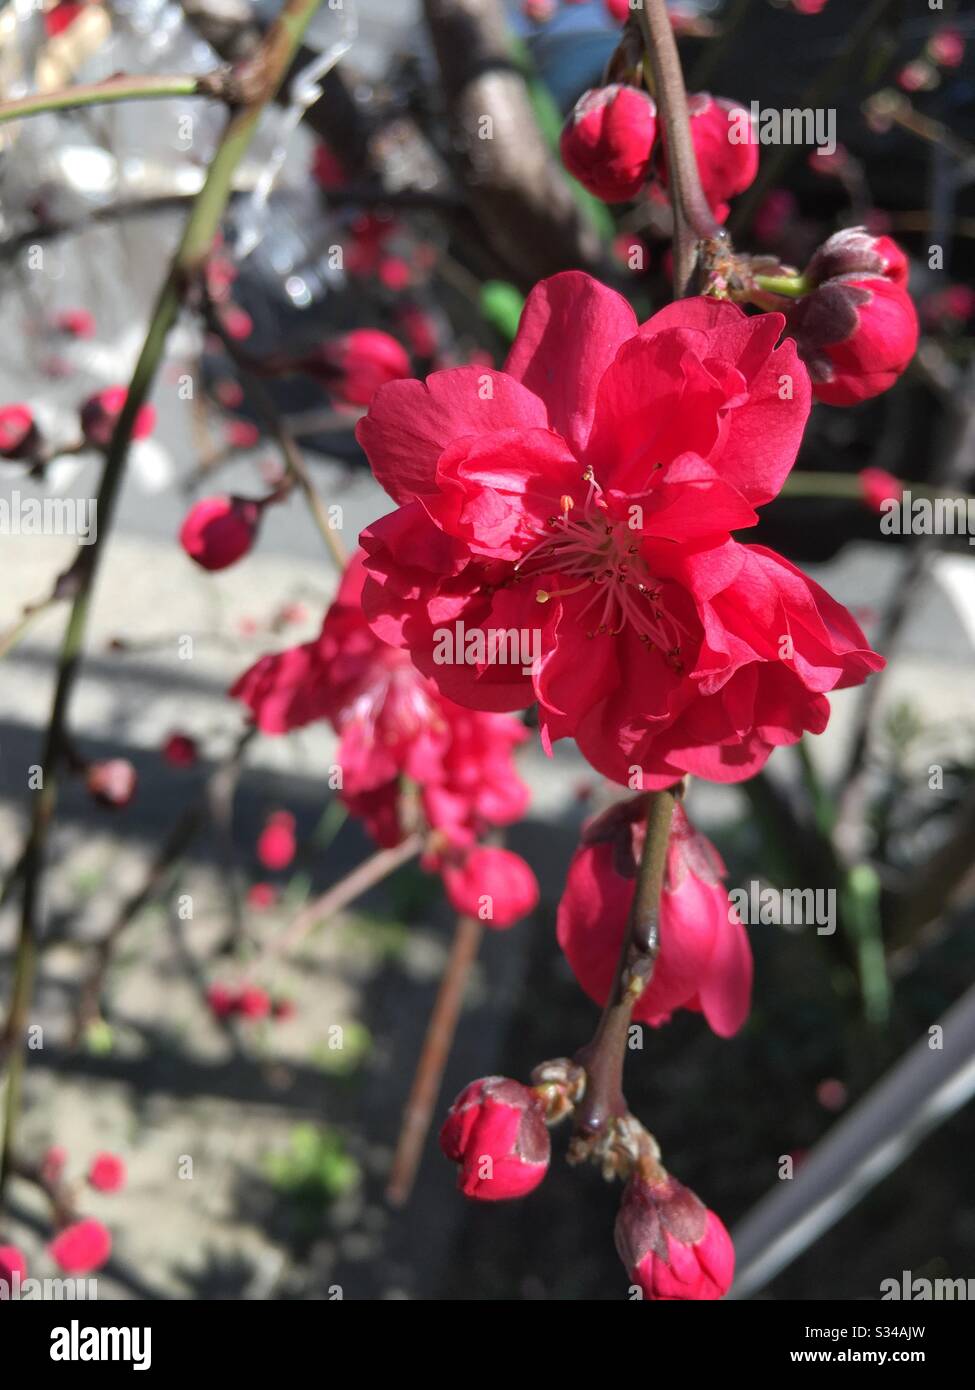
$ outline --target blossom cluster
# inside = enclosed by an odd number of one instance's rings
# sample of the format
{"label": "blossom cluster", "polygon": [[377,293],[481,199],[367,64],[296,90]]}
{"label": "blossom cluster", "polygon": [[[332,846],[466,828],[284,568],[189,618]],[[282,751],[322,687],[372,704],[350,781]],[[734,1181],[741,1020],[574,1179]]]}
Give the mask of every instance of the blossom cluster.
{"label": "blossom cluster", "polygon": [[383,848],[398,845],[413,828],[425,831],[425,865],[442,873],[449,900],[460,911],[477,915],[495,928],[508,927],[535,907],[538,886],[527,864],[511,851],[480,843],[489,830],[516,822],[526,811],[530,794],[513,766],[513,752],[529,738],[525,726],[509,715],[472,710],[454,702],[416,668],[407,652],[382,640],[371,628],[361,607],[366,575],[363,553],[356,553],[350,563],[316,640],[260,658],[235,684],[230,693],[246,705],[262,733],[278,735],[323,719],[331,724],[339,739],[340,798]]}

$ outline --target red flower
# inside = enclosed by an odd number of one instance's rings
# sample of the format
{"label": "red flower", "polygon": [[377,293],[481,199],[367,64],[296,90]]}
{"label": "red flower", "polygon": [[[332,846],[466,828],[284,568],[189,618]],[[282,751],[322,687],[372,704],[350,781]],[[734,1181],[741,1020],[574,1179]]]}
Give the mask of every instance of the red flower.
{"label": "red flower", "polygon": [[499,847],[478,847],[463,855],[458,862],[446,862],[443,868],[443,879],[449,901],[456,911],[478,918],[494,929],[505,929],[530,913],[538,905],[539,893],[537,881],[529,865],[517,854]]}
{"label": "red flower", "polygon": [[209,987],[206,993],[206,1001],[212,1013],[217,1019],[229,1017],[236,1012],[238,997],[235,991],[218,983]]}
{"label": "red flower", "polygon": [[271,1012],[272,1005],[270,997],[266,991],[258,987],[252,986],[247,986],[240,991],[235,1002],[235,1011],[240,1013],[244,1018],[255,1020],[266,1018]]}
{"label": "red flower", "polygon": [[227,336],[235,340],[244,340],[253,333],[253,321],[249,313],[238,305],[228,304],[221,311],[220,317],[222,326]]}
{"label": "red flower", "polygon": [[70,27],[85,9],[85,3],[75,3],[71,0],[60,0],[54,6],[45,13],[43,21],[46,34],[50,38],[55,37]]}
{"label": "red flower", "polygon": [[363,328],[349,332],[295,361],[294,366],[327,386],[332,395],[345,404],[361,406],[368,405],[377,389],[388,382],[407,377],[411,371],[409,355],[399,342],[389,334],[377,329]]}
{"label": "red flower", "polygon": [[14,459],[30,456],[39,442],[39,435],[32,411],[28,406],[19,403],[0,407],[0,457]]}
{"label": "red flower", "polygon": [[[716,98],[707,93],[698,93],[687,98],[692,142],[704,194],[715,217],[720,222],[724,222],[730,210],[727,200],[748,188],[757,176],[759,162],[758,145],[748,110],[737,103],[725,98]],[[663,184],[667,187],[666,148],[664,150]]]}
{"label": "red flower", "polygon": [[870,276],[881,275],[897,285],[906,286],[909,274],[909,261],[903,250],[888,235],[874,236],[864,226],[844,229],[832,235],[817,249],[803,276],[816,286],[837,276],[865,275]]}
{"label": "red flower", "polygon": [[261,436],[258,427],[250,421],[242,420],[234,420],[225,422],[224,434],[227,445],[232,448],[249,449],[257,445],[260,441]]}
{"label": "red flower", "polygon": [[260,862],[266,869],[273,871],[285,869],[293,860],[296,852],[295,827],[295,817],[287,811],[281,811],[270,816],[257,842],[257,855]]}
{"label": "red flower", "polygon": [[[103,449],[109,446],[119,417],[127,400],[127,391],[125,387],[118,386],[105,389],[86,400],[80,409],[80,422],[86,443]],[[139,408],[132,431],[132,438],[136,440],[149,436],[155,427],[156,413],[152,405],[146,404]]]}
{"label": "red flower", "polygon": [[[667,1022],[676,1008],[702,1012],[715,1033],[725,1038],[735,1034],[746,1019],[750,1004],[752,960],[747,934],[731,906],[722,881],[726,870],[715,847],[693,828],[679,805],[675,810],[661,900],[659,952],[651,980],[635,1005],[633,1019],[656,1026]],[[580,985],[597,1004],[604,1004],[609,994],[633,896],[645,831],[643,798],[618,804],[588,824],[571,864],[557,919],[557,938]]]}
{"label": "red flower", "polygon": [[49,1253],[63,1271],[69,1274],[82,1274],[94,1271],[103,1266],[110,1256],[112,1243],[110,1233],[102,1223],[92,1219],[83,1219],[62,1229],[48,1247]]}
{"label": "red flower", "polygon": [[227,496],[213,496],[201,500],[191,508],[184,520],[179,535],[180,544],[191,559],[206,570],[215,571],[229,567],[250,551],[255,541],[262,513],[262,505],[254,500]]}
{"label": "red flower", "polygon": [[[382,389],[356,432],[376,475],[400,507],[362,532],[369,577],[362,606],[378,637],[403,647],[449,699],[483,710],[513,710],[538,702],[544,743],[571,734],[595,768],[621,783],[647,790],[671,785],[688,772],[720,781],[741,781],[763,766],[773,747],[826,727],[829,690],[859,683],[882,663],[847,612],[791,564],[762,547],[738,544],[729,533],[755,523],[755,508],[776,496],[793,462],[809,410],[809,382],[792,341],[775,346],[785,320],[777,313],[747,317],[736,306],[699,298],[675,302],[639,329],[629,303],[583,274],[568,271],[536,286],[527,303],[504,372],[462,367]],[[444,642],[459,626],[467,639],[460,659],[444,660]]]}
{"label": "red flower", "polygon": [[11,1245],[0,1245],[0,1287],[6,1285],[8,1298],[11,1297],[15,1273],[20,1283],[27,1278],[27,1266],[26,1259],[23,1253],[18,1247]]}
{"label": "red flower", "polygon": [[90,765],[86,774],[86,784],[89,792],[99,804],[111,809],[122,809],[130,803],[136,791],[138,780],[136,769],[127,759],[117,758],[108,760]]}
{"label": "red flower", "polygon": [[240,677],[229,693],[248,704],[261,731],[278,734],[326,718],[340,736],[338,763],[342,773],[341,796],[353,814],[362,817],[379,844],[396,845],[404,834],[400,818],[402,780],[415,784],[429,826],[441,830],[451,845],[470,846],[483,826],[507,824],[521,816],[527,805],[528,791],[513,771],[512,750],[528,737],[524,727],[508,716],[472,712],[449,701],[413,665],[407,652],[379,640],[367,624],[360,602],[366,575],[360,551],[348,567],[318,639],[275,655],[265,656]]}
{"label": "red flower", "polygon": [[659,1178],[652,1181],[636,1175],[626,1184],[615,1228],[616,1248],[631,1277],[646,1299],[715,1301],[723,1297],[732,1284],[734,1272],[734,1248],[722,1221],[692,1192],[662,1170]]}
{"label": "red flower", "polygon": [[932,60],[943,67],[954,68],[960,66],[965,55],[966,42],[962,33],[957,28],[944,28],[932,36],[927,45],[927,50]]}
{"label": "red flower", "polygon": [[385,287],[393,291],[400,291],[406,288],[412,281],[413,273],[408,262],[401,257],[391,256],[382,259],[378,268],[378,278]]}
{"label": "red flower", "polygon": [[457,1186],[466,1196],[479,1200],[501,1200],[523,1196],[539,1185],[546,1173],[550,1157],[550,1142],[542,1108],[536,1096],[525,1086],[508,1078],[492,1076],[471,1083],[454,1100],[440,1134],[440,1145],[447,1158],[461,1165]]}
{"label": "red flower", "polygon": [[912,300],[904,288],[884,276],[858,273],[839,276],[826,281],[799,301],[789,315],[789,330],[809,371],[815,397],[833,406],[849,406],[873,397],[890,388],[907,367],[916,350],[919,332],[918,319]]}
{"label": "red flower", "polygon": [[904,491],[903,483],[887,471],[879,468],[871,467],[860,470],[859,477],[863,500],[870,509],[879,514],[883,514],[885,502],[892,498],[900,501]]}
{"label": "red flower", "polygon": [[94,1189],[107,1193],[120,1191],[126,1182],[126,1167],[122,1158],[110,1153],[104,1152],[96,1155],[93,1159],[88,1172],[88,1182]]}
{"label": "red flower", "polygon": [[608,203],[626,202],[636,197],[647,179],[656,131],[656,108],[652,98],[636,88],[620,84],[587,90],[578,100],[563,128],[560,140],[560,151],[564,165],[590,193]]}
{"label": "red flower", "polygon": [[60,311],[54,316],[53,325],[54,329],[68,337],[79,339],[89,339],[95,336],[96,325],[94,317],[89,311],[82,309]]}
{"label": "red flower", "polygon": [[198,761],[198,747],[195,740],[190,736],[179,733],[173,733],[165,740],[162,751],[162,756],[167,763],[175,767],[191,767]]}

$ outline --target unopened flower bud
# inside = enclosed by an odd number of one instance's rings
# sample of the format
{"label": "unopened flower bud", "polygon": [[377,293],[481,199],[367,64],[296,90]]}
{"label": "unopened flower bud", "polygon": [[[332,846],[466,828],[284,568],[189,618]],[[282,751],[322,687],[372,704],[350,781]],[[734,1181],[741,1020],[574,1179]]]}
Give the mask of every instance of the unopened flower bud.
{"label": "unopened flower bud", "polygon": [[[87,443],[104,449],[110,444],[117,422],[127,400],[127,389],[121,386],[108,388],[92,396],[82,405],[80,413],[81,428]],[[136,440],[148,437],[154,429],[156,416],[154,407],[148,404],[139,407],[132,430],[132,439]]]}
{"label": "unopened flower bud", "polygon": [[175,767],[189,767],[194,765],[199,758],[197,742],[190,735],[174,732],[167,737],[162,748],[162,756],[167,763]]}
{"label": "unopened flower bud", "polygon": [[40,441],[40,437],[33,414],[29,407],[23,404],[18,403],[0,407],[0,457],[10,459],[30,458],[35,452]]}
{"label": "unopened flower bud", "polygon": [[634,1174],[625,1188],[615,1227],[616,1248],[631,1278],[646,1299],[713,1301],[722,1298],[731,1286],[734,1272],[734,1247],[722,1222],[694,1193],[662,1170],[656,1181]]}
{"label": "unopened flower bud", "polygon": [[263,866],[270,871],[285,869],[292,861],[296,853],[295,817],[287,811],[279,811],[270,816],[257,842],[257,856]]}
{"label": "unopened flower bud", "polygon": [[[691,137],[703,192],[714,216],[720,222],[724,222],[730,210],[727,200],[747,189],[757,176],[759,161],[758,144],[749,111],[731,99],[713,97],[708,93],[699,93],[688,97]],[[668,182],[665,148],[664,185]]]}
{"label": "unopened flower bud", "polygon": [[457,1185],[466,1196],[477,1200],[500,1200],[524,1196],[540,1184],[546,1173],[550,1157],[550,1139],[539,1100],[525,1085],[507,1078],[492,1076],[471,1083],[453,1102],[440,1134],[441,1148],[447,1157],[461,1166]]}
{"label": "unopened flower bud", "polygon": [[188,556],[204,569],[211,571],[221,570],[233,564],[250,550],[256,538],[262,511],[260,503],[250,499],[220,495],[203,499],[194,505],[185,518],[179,534],[180,543]]}
{"label": "unopened flower bud", "polygon": [[806,269],[804,278],[817,286],[836,276],[856,274],[881,275],[898,285],[906,285],[909,271],[908,257],[889,236],[874,236],[863,227],[844,228],[832,235],[817,250]]}
{"label": "unopened flower bud", "polygon": [[49,1245],[48,1250],[54,1260],[65,1273],[72,1274],[89,1273],[102,1267],[110,1257],[112,1243],[110,1233],[102,1223],[92,1219],[86,1219],[74,1223],[64,1228]]}
{"label": "unopened flower bud", "polygon": [[24,1254],[18,1247],[11,1245],[0,1245],[0,1301],[4,1297],[3,1288],[6,1284],[6,1297],[11,1297],[15,1274],[22,1283],[27,1277],[27,1266]]}
{"label": "unopened flower bud", "polygon": [[647,180],[656,132],[656,105],[647,94],[634,87],[615,84],[588,90],[580,97],[564,125],[560,140],[560,152],[565,167],[590,193],[608,203],[624,202],[635,198]]}
{"label": "unopened flower bud", "polygon": [[809,372],[815,397],[828,404],[840,406],[853,405],[886,391],[904,371],[916,351],[919,330],[917,316],[912,300],[904,288],[882,275],[848,275],[828,280],[798,302],[788,317],[791,332]]}
{"label": "unopened flower bud", "polygon": [[138,777],[136,770],[129,760],[118,758],[91,764],[86,772],[86,784],[89,792],[99,804],[112,809],[122,809],[127,806],[134,796],[137,787]]}
{"label": "unopened flower bud", "polygon": [[495,847],[477,847],[468,852],[459,863],[447,862],[443,868],[443,879],[449,901],[457,911],[478,918],[490,927],[504,930],[535,909],[539,899],[538,883],[531,868],[520,856],[506,849]]}
{"label": "unopened flower bud", "polygon": [[892,500],[900,501],[904,492],[904,486],[902,482],[886,470],[869,466],[858,473],[863,501],[872,511],[883,515],[886,503]]}
{"label": "unopened flower bud", "polygon": [[363,328],[349,331],[294,362],[296,368],[324,384],[333,396],[346,405],[368,406],[379,387],[392,381],[408,378],[411,373],[410,358],[404,347],[391,335],[379,329]]}
{"label": "unopened flower bud", "polygon": [[105,1151],[94,1156],[88,1171],[88,1182],[91,1187],[105,1193],[113,1193],[121,1190],[125,1183],[127,1174],[124,1161],[117,1155]]}

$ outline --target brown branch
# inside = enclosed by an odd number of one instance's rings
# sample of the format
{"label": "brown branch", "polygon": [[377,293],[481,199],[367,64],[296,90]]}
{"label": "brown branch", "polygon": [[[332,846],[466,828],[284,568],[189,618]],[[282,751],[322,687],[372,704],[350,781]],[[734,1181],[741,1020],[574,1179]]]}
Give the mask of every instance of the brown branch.
{"label": "brown branch", "polygon": [[603,255],[599,237],[580,207],[539,127],[523,76],[514,65],[504,13],[499,0],[424,0],[424,11],[438,61],[458,175],[487,242],[519,283],[529,285],[563,268],[598,268]]}
{"label": "brown branch", "polygon": [[336,884],[304,906],[287,927],[269,940],[246,972],[246,979],[254,978],[271,961],[290,952],[320,923],[348,907],[352,902],[418,854],[423,849],[423,836],[413,832],[394,847],[376,851]]}
{"label": "brown branch", "polygon": [[721,240],[724,235],[704,196],[691,137],[686,91],[675,38],[665,0],[647,0],[638,13],[638,20],[644,39],[652,73],[654,94],[662,126],[667,158],[668,188],[674,219],[674,295],[679,298],[691,292],[697,257],[697,242],[707,240]]}
{"label": "brown branch", "polygon": [[348,564],[349,556],[336,530],[330,525],[329,516],[313,482],[301,450],[251,361],[224,327],[218,310],[207,294],[204,286],[202,292],[208,326],[216,333],[244,381],[248,393],[267,430],[280,449],[287,472],[302,494],[315,524],[341,576]]}
{"label": "brown branch", "polygon": [[651,979],[659,947],[659,920],[660,898],[666,867],[670,828],[676,801],[674,791],[651,792],[647,799],[646,833],[636,886],[613,985],[592,1041],[577,1052],[574,1060],[585,1069],[587,1077],[585,1093],[575,1112],[572,1152],[574,1160],[604,1155],[613,1138],[614,1124],[627,1118],[628,1109],[621,1085],[633,1008]]}
{"label": "brown branch", "polygon": [[471,971],[479,950],[484,928],[479,920],[462,915],[457,921],[450,952],[428,1025],[422,1049],[402,1118],[400,1131],[386,1189],[387,1200],[392,1206],[401,1207],[409,1200],[438,1098]]}

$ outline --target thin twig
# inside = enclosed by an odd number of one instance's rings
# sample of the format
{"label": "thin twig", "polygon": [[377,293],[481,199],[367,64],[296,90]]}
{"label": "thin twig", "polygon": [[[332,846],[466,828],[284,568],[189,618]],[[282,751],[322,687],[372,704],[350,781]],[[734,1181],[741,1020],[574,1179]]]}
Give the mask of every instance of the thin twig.
{"label": "thin twig", "polygon": [[386,1191],[387,1202],[396,1207],[404,1206],[410,1196],[441,1087],[443,1076],[452,1045],[470,974],[478,953],[484,929],[480,920],[462,915],[457,921],[450,952],[427,1028],[423,1046],[405,1107]]}
{"label": "thin twig", "polygon": [[157,854],[141,887],[123,903],[108,930],[95,947],[95,963],[81,987],[72,1036],[72,1046],[79,1046],[90,1023],[98,1017],[108,971],[119,938],[130,924],[164,886],[169,871],[184,853],[205,824],[216,787],[224,797],[236,782],[246,749],[258,731],[252,725],[238,739],[231,753],[214,769],[201,793],[176,821]]}
{"label": "thin twig", "polygon": [[37,92],[18,99],[0,104],[0,124],[42,113],[139,100],[200,96],[227,99],[228,69],[202,76],[182,75],[168,76],[151,74],[116,76],[100,82],[75,86],[52,92]]}
{"label": "thin twig", "polygon": [[302,492],[314,522],[322,537],[339,572],[344,572],[350,558],[335,529],[330,524],[327,511],[313,483],[301,450],[268,390],[232,337],[226,332],[218,311],[203,289],[207,323],[220,338],[225,349],[245,382],[247,392],[270,435],[274,438],[281,452],[287,471]]}
{"label": "thin twig", "polygon": [[254,978],[273,960],[289,953],[320,923],[348,907],[352,902],[418,854],[423,848],[423,837],[418,833],[411,833],[395,847],[378,850],[337,883],[302,908],[289,925],[270,939],[246,971],[246,979]]}

